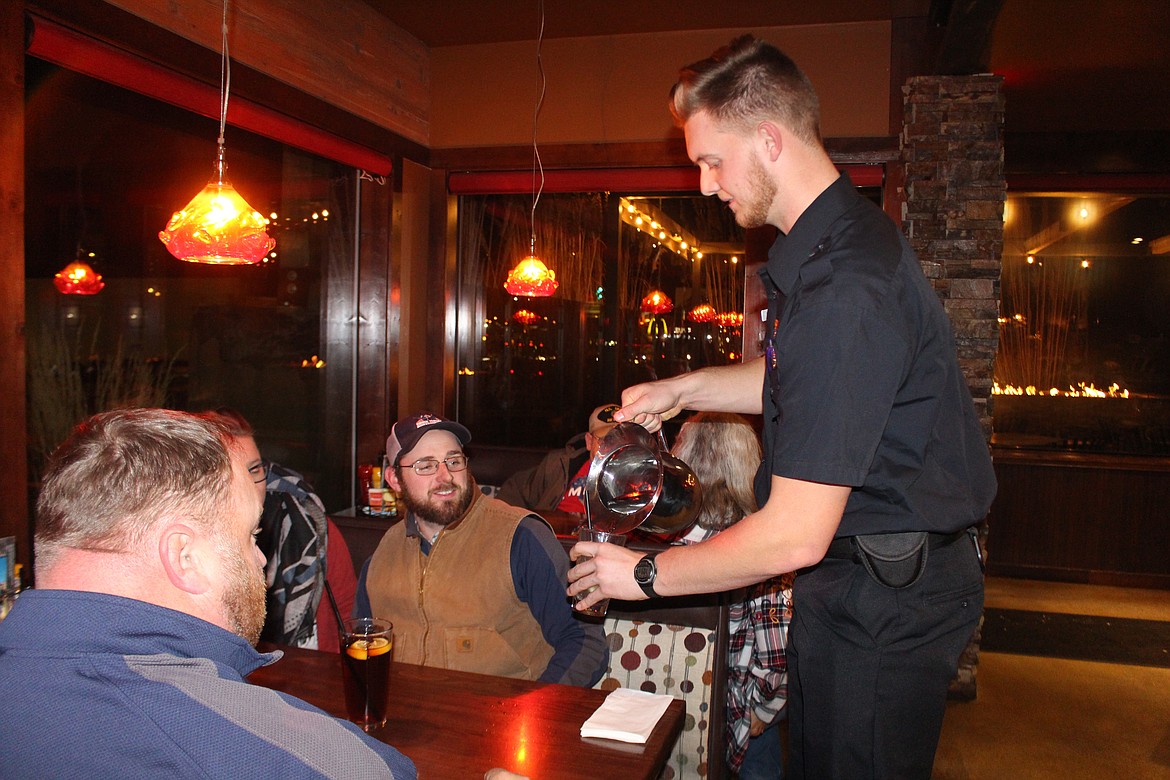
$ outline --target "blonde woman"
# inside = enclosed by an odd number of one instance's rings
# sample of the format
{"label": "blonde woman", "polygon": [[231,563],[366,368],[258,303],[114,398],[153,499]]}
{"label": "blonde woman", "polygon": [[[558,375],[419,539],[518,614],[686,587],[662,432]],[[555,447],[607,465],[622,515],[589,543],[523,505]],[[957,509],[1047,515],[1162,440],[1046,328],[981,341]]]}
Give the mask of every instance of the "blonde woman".
{"label": "blonde woman", "polygon": [[[791,575],[783,575],[746,588],[744,601],[730,605],[730,650],[727,711],[727,760],[741,780],[778,780],[784,773],[778,726],[783,719],[787,693],[786,639],[791,613]],[[703,506],[694,526],[683,539],[689,543],[708,539],[758,509],[753,494],[753,479],[761,459],[759,439],[751,425],[741,415],[705,412],[695,415],[683,425],[671,452],[692,467],[703,489]]]}

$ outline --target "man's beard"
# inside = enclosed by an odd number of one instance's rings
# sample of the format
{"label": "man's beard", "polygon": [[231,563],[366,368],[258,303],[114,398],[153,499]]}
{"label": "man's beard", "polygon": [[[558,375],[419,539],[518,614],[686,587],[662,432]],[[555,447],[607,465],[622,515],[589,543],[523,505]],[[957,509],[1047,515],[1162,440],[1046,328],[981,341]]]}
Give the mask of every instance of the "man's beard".
{"label": "man's beard", "polygon": [[740,208],[735,215],[737,224],[741,227],[747,229],[757,228],[767,224],[769,213],[777,193],[777,185],[768,175],[763,165],[753,156],[748,173],[748,180],[750,191],[746,197],[737,198]]}
{"label": "man's beard", "polygon": [[408,510],[419,520],[437,526],[444,527],[460,519],[471,504],[472,496],[470,486],[453,483],[457,492],[458,498],[454,501],[437,502],[430,499],[429,493],[421,498],[413,494],[407,485],[403,482],[400,498]]}
{"label": "man's beard", "polygon": [[226,580],[221,603],[230,630],[255,645],[259,640],[266,616],[266,588],[263,570],[253,564],[249,566],[249,551],[241,551],[228,539],[217,539],[215,544],[217,551],[226,565]]}

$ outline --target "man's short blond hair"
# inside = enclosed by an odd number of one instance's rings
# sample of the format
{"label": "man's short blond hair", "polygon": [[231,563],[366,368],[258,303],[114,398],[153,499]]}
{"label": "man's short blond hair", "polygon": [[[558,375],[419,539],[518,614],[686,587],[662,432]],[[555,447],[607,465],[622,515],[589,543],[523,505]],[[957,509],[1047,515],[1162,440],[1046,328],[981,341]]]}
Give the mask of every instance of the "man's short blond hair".
{"label": "man's short blond hair", "polygon": [[795,62],[774,46],[745,34],[715,51],[710,57],[682,68],[679,79],[671,90],[669,108],[680,127],[694,114],[705,110],[720,126],[748,133],[763,120],[777,121],[808,145],[822,145],[819,100],[811,83]]}
{"label": "man's short blond hair", "polygon": [[37,568],[50,566],[60,549],[71,548],[120,553],[134,548],[161,516],[177,517],[196,526],[213,530],[224,515],[230,496],[232,468],[228,447],[230,438],[223,426],[212,420],[177,411],[161,409],[125,409],[98,414],[79,424],[51,456],[37,504],[35,547]]}

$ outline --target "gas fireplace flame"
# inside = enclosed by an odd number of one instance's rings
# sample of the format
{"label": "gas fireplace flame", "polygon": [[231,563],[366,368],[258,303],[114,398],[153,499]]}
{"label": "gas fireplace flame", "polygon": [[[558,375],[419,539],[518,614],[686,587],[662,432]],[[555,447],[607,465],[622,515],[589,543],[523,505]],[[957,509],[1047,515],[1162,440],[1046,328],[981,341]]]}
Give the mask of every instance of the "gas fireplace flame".
{"label": "gas fireplace flame", "polygon": [[1002,386],[997,382],[993,382],[992,395],[1038,396],[1059,397],[1121,398],[1128,399],[1130,395],[1129,389],[1123,389],[1116,383],[1112,384],[1106,389],[1097,389],[1093,383],[1086,384],[1082,382],[1075,386],[1070,385],[1068,389],[1064,390],[1054,387],[1044,390],[1040,390],[1032,385],[1024,387],[1008,385]]}

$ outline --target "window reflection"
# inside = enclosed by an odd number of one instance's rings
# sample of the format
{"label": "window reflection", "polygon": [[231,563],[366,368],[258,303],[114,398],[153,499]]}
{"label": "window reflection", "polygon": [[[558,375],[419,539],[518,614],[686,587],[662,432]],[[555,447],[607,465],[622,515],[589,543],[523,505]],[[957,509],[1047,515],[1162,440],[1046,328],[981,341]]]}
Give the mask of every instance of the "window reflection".
{"label": "window reflection", "polygon": [[[522,446],[557,446],[581,431],[592,407],[617,399],[625,386],[654,377],[664,377],[705,366],[739,362],[743,346],[744,236],[725,207],[715,199],[698,196],[659,196],[580,193],[543,195],[536,216],[536,253],[555,273],[560,286],[552,298],[511,297],[502,287],[509,269],[530,251],[530,199],[525,196],[466,196],[460,199],[459,263],[458,414],[481,441]],[[670,307],[643,306],[643,299],[655,289],[670,299]]]}

